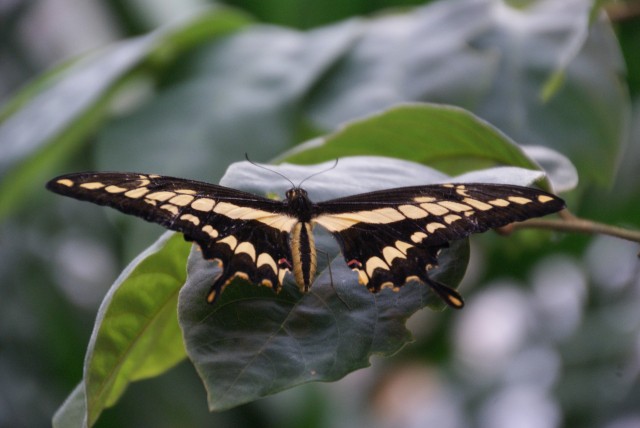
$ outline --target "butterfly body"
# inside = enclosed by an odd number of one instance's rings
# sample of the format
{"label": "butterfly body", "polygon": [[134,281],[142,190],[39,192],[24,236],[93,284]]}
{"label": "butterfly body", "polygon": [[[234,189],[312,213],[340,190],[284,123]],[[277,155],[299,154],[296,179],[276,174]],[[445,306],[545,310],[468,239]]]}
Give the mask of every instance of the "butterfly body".
{"label": "butterfly body", "polygon": [[50,181],[46,186],[54,192],[118,209],[183,233],[186,239],[197,243],[206,259],[218,260],[223,268],[220,276],[216,278],[207,297],[208,302],[214,302],[229,283],[236,277],[280,291],[287,272],[292,273],[301,292],[308,292],[315,278],[317,259],[313,230],[317,225],[329,231],[338,242],[348,267],[357,273],[359,282],[375,293],[384,288],[397,290],[409,281],[419,281],[428,285],[450,306],[458,308],[463,306],[462,298],[456,291],[430,278],[428,271],[437,265],[437,253],[451,241],[493,228],[558,211],[565,206],[560,198],[542,191],[519,186],[471,183],[426,185],[383,190],[314,203],[303,188],[294,187],[287,191],[283,201],[269,199],[238,190],[191,180],[138,173],[80,173],[61,176]]}

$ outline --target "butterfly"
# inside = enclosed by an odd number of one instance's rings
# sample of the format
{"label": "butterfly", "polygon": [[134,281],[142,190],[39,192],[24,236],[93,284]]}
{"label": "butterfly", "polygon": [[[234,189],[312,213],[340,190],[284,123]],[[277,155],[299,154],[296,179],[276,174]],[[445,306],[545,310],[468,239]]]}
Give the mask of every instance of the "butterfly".
{"label": "butterfly", "polygon": [[397,290],[409,281],[419,281],[429,286],[445,303],[454,308],[464,307],[463,299],[456,290],[431,278],[428,271],[437,266],[438,253],[452,241],[515,222],[556,212],[564,208],[564,201],[555,195],[533,188],[501,184],[463,183],[438,184],[395,188],[359,194],[321,202],[312,202],[303,187],[293,185],[286,193],[284,200],[275,200],[227,187],[186,179],[150,174],[110,172],[89,172],[63,175],[49,181],[46,186],[51,191],[74,198],[112,207],[184,234],[185,239],[198,244],[205,259],[217,260],[222,265],[222,273],[215,279],[206,298],[212,304],[236,277],[280,291],[287,273],[292,273],[301,292],[308,292],[316,275],[317,259],[313,229],[317,225],[331,233],[338,243],[348,267],[357,273],[359,282],[375,294],[386,287]]}

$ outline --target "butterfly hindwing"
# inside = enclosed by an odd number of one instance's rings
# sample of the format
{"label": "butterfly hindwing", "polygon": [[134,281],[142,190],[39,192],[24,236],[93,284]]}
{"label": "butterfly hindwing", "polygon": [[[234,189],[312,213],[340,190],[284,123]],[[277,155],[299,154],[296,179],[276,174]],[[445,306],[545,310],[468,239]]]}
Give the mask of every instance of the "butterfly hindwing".
{"label": "butterfly hindwing", "polygon": [[285,272],[290,270],[292,260],[288,242],[290,229],[297,220],[288,215],[284,203],[233,189],[206,183],[171,177],[130,173],[80,173],[62,176],[50,181],[47,186],[52,191],[78,199],[109,206],[183,233],[186,239],[198,243],[206,259],[217,259],[222,263],[223,271],[212,287],[208,300],[213,301],[234,277],[240,276],[254,283],[270,286],[277,290],[281,287]]}
{"label": "butterfly hindwing", "polygon": [[386,287],[397,289],[410,280],[416,279],[427,283],[453,307],[462,302],[458,294],[428,277],[427,271],[436,265],[438,251],[450,241],[461,239],[471,234],[558,211],[564,206],[563,200],[540,190],[516,186],[489,184],[446,184],[400,188],[367,193],[331,200],[317,204],[314,221],[330,231],[338,241],[348,266],[358,272],[360,281],[374,292]]}

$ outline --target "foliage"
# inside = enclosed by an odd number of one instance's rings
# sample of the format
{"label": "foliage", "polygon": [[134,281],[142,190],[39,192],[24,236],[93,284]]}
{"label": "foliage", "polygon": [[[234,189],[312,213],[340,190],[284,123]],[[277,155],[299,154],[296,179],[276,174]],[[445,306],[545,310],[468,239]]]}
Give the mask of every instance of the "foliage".
{"label": "foliage", "polygon": [[[45,194],[43,182],[57,173],[86,169],[139,171],[195,178],[261,193],[282,193],[287,184],[244,162],[227,167],[248,152],[253,160],[311,164],[346,156],[362,156],[342,161],[351,169],[329,172],[304,184],[317,200],[379,188],[438,181],[460,173],[467,180],[533,183],[569,192],[580,173],[579,188],[564,195],[577,215],[637,229],[639,128],[635,127],[623,61],[637,46],[637,34],[621,23],[619,42],[605,15],[584,1],[539,1],[518,5],[500,0],[458,0],[390,11],[374,16],[347,19],[305,31],[253,23],[247,14],[231,8],[208,8],[142,36],[133,37],[54,68],[18,92],[0,111],[0,219],[0,272],[7,281],[0,298],[0,339],[12,344],[0,370],[15,373],[0,382],[2,392],[14,384],[34,382],[47,385],[43,407],[24,417],[27,425],[41,423],[79,379],[83,379],[56,414],[54,426],[101,425],[198,425],[227,416],[253,425],[276,421],[290,427],[303,420],[296,410],[281,411],[281,394],[241,407],[266,414],[251,420],[244,410],[202,415],[202,402],[186,401],[179,388],[143,386],[189,368],[180,363],[188,355],[205,384],[211,409],[220,411],[311,381],[334,381],[370,363],[372,355],[394,356],[383,364],[389,377],[416,362],[435,369],[460,396],[458,405],[475,424],[497,426],[498,405],[511,406],[513,388],[526,386],[544,397],[522,399],[531,409],[541,402],[553,408],[546,425],[595,426],[640,416],[632,405],[640,398],[638,374],[632,370],[638,320],[622,314],[638,312],[637,247],[606,240],[525,232],[509,239],[486,236],[462,290],[471,305],[454,321],[446,311],[427,321],[429,331],[417,329],[413,346],[405,321],[430,302],[426,288],[408,286],[398,294],[373,296],[357,285],[339,258],[331,262],[332,282],[325,264],[311,293],[302,297],[290,285],[277,297],[269,290],[233,284],[214,309],[201,298],[215,267],[200,258],[178,235],[164,235],[154,243],[160,229],[129,218]],[[450,284],[459,284],[467,266],[468,248],[465,240],[444,253],[438,273]],[[502,330],[526,324],[524,312],[535,327],[522,327],[520,340],[500,354],[479,354],[478,336],[491,345],[490,329]],[[331,414],[344,415],[344,406],[328,393],[309,402],[296,401],[301,409],[331,407],[314,424],[337,425]],[[562,361],[564,375],[527,376],[540,352]],[[293,24],[291,12],[253,12],[306,29],[340,14],[338,9]],[[615,373],[622,366],[623,381],[604,381],[617,398],[584,395]],[[390,388],[376,366],[366,371],[376,378],[370,400],[380,400]],[[313,166],[274,166],[296,183],[315,170]],[[115,275],[116,267],[143,251],[117,278],[97,311],[96,299]],[[46,363],[58,377],[40,380],[39,358],[25,359],[24,355],[50,355]],[[127,411],[127,402],[141,390],[152,405]],[[97,287],[85,308],[71,296],[92,284]],[[320,234],[319,241],[331,260],[337,249]],[[309,385],[293,389],[301,397],[323,390]],[[469,336],[469,325],[485,320],[479,335]],[[28,409],[18,393],[13,408]],[[192,380],[181,388],[202,392]],[[157,402],[182,402],[179,410]],[[502,324],[487,324],[488,314],[497,318]],[[604,349],[595,338],[611,338]],[[64,290],[72,282],[80,285],[71,293]],[[548,180],[530,170],[545,169]],[[398,159],[422,163],[440,172]],[[79,372],[87,342],[83,373]],[[524,364],[524,375],[514,364]]]}

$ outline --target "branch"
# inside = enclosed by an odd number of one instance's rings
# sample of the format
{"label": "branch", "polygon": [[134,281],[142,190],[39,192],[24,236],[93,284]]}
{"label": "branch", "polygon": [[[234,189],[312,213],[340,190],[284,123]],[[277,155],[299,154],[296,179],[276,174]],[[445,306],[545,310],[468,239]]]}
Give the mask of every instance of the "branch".
{"label": "branch", "polygon": [[640,17],[640,3],[636,1],[637,2],[628,2],[612,4],[608,4],[604,9],[606,12],[610,20],[613,22],[629,21]]}
{"label": "branch", "polygon": [[511,224],[505,228],[502,228],[502,232],[510,232],[514,230],[528,228],[543,229],[567,232],[575,232],[587,234],[600,234],[607,235],[635,242],[640,244],[640,231],[626,229],[580,218],[565,209],[559,213],[560,219],[530,219],[523,222]]}

